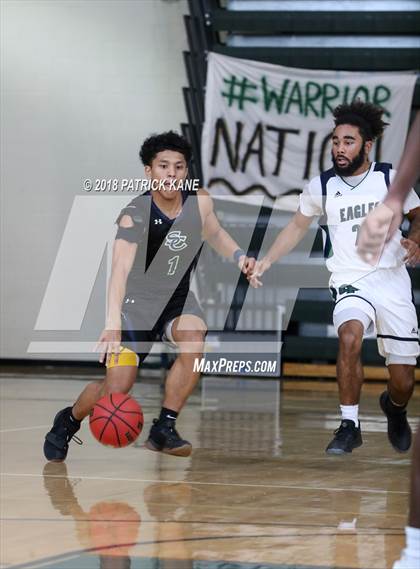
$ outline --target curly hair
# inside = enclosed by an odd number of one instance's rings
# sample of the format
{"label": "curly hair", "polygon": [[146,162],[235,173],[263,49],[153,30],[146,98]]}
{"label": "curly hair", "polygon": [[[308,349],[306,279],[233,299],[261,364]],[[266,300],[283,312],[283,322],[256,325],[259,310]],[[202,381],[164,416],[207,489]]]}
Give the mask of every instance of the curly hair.
{"label": "curly hair", "polygon": [[159,152],[166,150],[172,150],[183,154],[188,165],[189,159],[190,161],[192,151],[190,143],[183,137],[171,130],[160,134],[155,134],[146,139],[142,145],[139,154],[141,160],[144,165],[150,166],[153,160]]}
{"label": "curly hair", "polygon": [[382,120],[384,109],[371,103],[361,101],[360,99],[356,99],[349,104],[342,104],[336,107],[333,112],[335,119],[335,126],[343,124],[350,124],[358,127],[361,135],[364,140],[374,140],[382,136],[385,128],[388,124]]}

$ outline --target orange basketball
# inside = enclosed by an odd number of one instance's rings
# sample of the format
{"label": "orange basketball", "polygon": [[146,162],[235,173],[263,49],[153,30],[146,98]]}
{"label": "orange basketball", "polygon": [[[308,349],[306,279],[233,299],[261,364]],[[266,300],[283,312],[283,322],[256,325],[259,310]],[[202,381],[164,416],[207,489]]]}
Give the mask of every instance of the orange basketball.
{"label": "orange basketball", "polygon": [[144,422],[142,409],[138,402],[127,394],[117,393],[112,393],[98,400],[91,413],[89,420],[90,429],[94,437],[101,443],[107,446],[117,447],[124,447],[134,442],[141,432]]}

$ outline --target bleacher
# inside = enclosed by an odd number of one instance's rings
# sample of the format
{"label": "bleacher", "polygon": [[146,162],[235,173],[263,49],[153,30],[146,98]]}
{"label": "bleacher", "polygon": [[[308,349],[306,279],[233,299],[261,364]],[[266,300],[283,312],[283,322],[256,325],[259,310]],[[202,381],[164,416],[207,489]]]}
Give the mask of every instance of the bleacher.
{"label": "bleacher", "polygon": [[[214,52],[235,57],[257,60],[286,66],[317,69],[336,69],[356,71],[385,71],[418,70],[420,61],[420,3],[415,0],[386,1],[374,0],[368,2],[356,0],[336,2],[329,0],[189,0],[189,14],[185,19],[189,48],[184,57],[189,86],[184,89],[184,97],[189,121],[181,127],[192,144],[196,159],[191,168],[193,177],[203,179],[200,164],[200,144],[204,115],[204,104],[207,52]],[[283,360],[321,363],[335,361],[338,343],[331,331],[332,302],[326,288],[302,289],[293,310],[288,327],[284,335]],[[217,324],[224,333],[237,329],[241,319],[246,319],[241,313],[244,298],[250,294],[254,299],[250,304],[255,311],[260,311],[257,325],[255,315],[249,317],[257,334],[269,333],[272,328],[273,293],[281,281],[284,285],[285,275],[293,273],[293,261],[289,260],[286,272],[284,264],[274,266],[265,277],[265,286],[256,293],[248,289],[245,279],[240,279],[234,296],[226,295],[231,308],[228,318]],[[215,320],[215,305],[223,308],[223,284],[218,292],[209,293],[206,275],[199,272],[199,284],[208,318]],[[271,213],[262,209],[259,216],[250,249],[251,253],[258,253]],[[364,361],[368,364],[383,364],[383,360],[377,355],[376,339],[364,342]],[[237,215],[224,214],[223,224],[240,242],[241,222]],[[420,300],[420,269],[411,270],[415,297],[418,307]],[[225,266],[222,271],[215,256],[211,260],[214,269],[227,280],[230,272]],[[418,79],[413,99],[413,109],[420,107],[420,81]],[[279,219],[274,227],[279,231],[286,221]],[[287,309],[293,299],[281,298]],[[313,255],[321,249],[317,239]],[[320,259],[313,259],[314,266],[319,266]],[[273,232],[271,242],[277,233]]]}
{"label": "bleacher", "polygon": [[[184,96],[189,122],[183,125],[183,130],[194,146],[194,155],[200,156],[201,131],[204,118],[204,101],[207,53],[211,51],[239,58],[253,59],[286,66],[317,69],[336,69],[356,71],[385,71],[420,70],[420,3],[416,0],[346,0],[339,2],[322,0],[188,0],[190,15],[185,16],[185,25],[190,49],[183,53],[189,86],[184,89]],[[420,108],[420,80],[417,81],[412,107]],[[193,168],[193,174],[200,178],[201,170],[198,159]]]}

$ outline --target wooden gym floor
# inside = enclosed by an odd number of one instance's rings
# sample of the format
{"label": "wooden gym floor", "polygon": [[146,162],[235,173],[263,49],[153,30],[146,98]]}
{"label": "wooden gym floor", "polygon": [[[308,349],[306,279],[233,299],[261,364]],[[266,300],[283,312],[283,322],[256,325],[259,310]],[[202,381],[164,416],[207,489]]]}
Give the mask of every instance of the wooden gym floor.
{"label": "wooden gym floor", "polygon": [[[93,440],[85,421],[79,434],[84,446],[72,443],[66,464],[46,464],[42,452],[43,438],[56,411],[71,404],[85,383],[74,377],[65,380],[9,374],[1,377],[1,568],[110,569],[242,569],[316,568],[387,569],[400,554],[407,514],[410,455],[397,455],[387,442],[385,419],[378,407],[378,396],[385,385],[368,385],[363,397],[361,415],[364,445],[346,457],[328,457],[323,451],[338,423],[336,392],[318,391],[315,382],[310,390],[294,390],[290,382],[280,395],[274,382],[265,384],[232,380],[204,380],[202,391],[195,393],[178,421],[179,431],[194,444],[191,458],[176,458],[142,449],[151,421],[160,407],[161,390],[155,382],[136,383],[134,394],[144,408],[146,423],[140,439],[131,447],[116,450],[103,447]],[[410,407],[411,424],[415,426],[419,414],[420,392],[418,385]]]}

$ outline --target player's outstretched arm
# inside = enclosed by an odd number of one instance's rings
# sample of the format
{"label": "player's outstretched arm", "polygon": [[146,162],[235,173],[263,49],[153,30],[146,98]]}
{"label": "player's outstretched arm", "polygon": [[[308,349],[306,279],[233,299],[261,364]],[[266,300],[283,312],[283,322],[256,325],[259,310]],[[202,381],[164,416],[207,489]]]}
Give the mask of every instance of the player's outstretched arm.
{"label": "player's outstretched arm", "polygon": [[202,189],[198,191],[199,199],[199,205],[203,223],[203,237],[216,252],[222,256],[229,258],[234,258],[243,273],[248,274],[253,270],[255,263],[255,259],[251,257],[247,257],[238,244],[221,225],[214,211],[213,201],[208,192]]}
{"label": "player's outstretched arm", "polygon": [[[108,288],[108,304],[106,324],[98,341],[96,349],[100,352],[100,356],[99,361],[108,364],[113,353],[115,356],[115,363],[117,363],[120,350],[121,334],[121,309],[126,290],[127,279],[133,265],[137,248],[137,243],[130,242],[118,237],[114,242],[111,273]],[[119,226],[125,228],[131,228],[134,224],[130,216],[126,215],[122,217]]]}
{"label": "player's outstretched arm", "polygon": [[251,285],[255,288],[262,286],[262,282],[259,280],[263,273],[269,269],[273,263],[293,250],[303,238],[307,232],[314,217],[310,217],[303,215],[299,209],[287,225],[279,234],[271,247],[265,257],[256,263],[253,271],[248,277]]}

